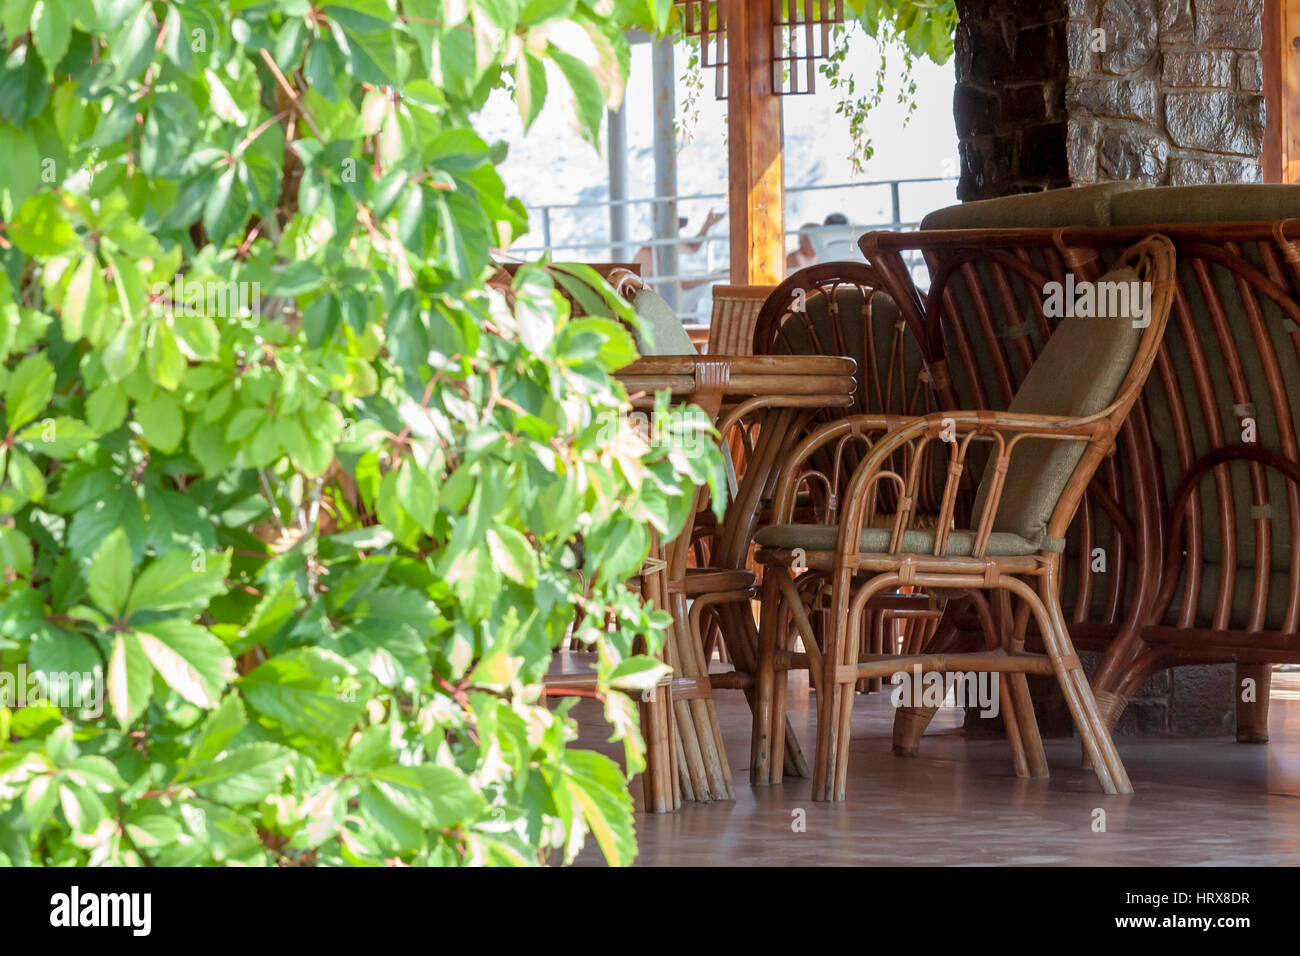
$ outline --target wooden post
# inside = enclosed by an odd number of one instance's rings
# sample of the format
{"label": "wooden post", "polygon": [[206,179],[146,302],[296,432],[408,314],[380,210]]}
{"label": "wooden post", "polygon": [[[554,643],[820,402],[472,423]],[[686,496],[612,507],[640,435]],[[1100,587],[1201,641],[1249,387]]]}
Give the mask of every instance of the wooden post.
{"label": "wooden post", "polygon": [[1265,181],[1300,182],[1300,0],[1268,0],[1265,4],[1263,31],[1264,92],[1269,115],[1264,146],[1263,167]]}
{"label": "wooden post", "polygon": [[785,278],[784,175],[782,104],[773,87],[773,6],[770,0],[726,0],[726,36],[727,46],[730,246],[730,282],[739,285],[776,285]]}
{"label": "wooden post", "polygon": [[1267,119],[1261,162],[1263,181],[1269,183],[1284,182],[1283,173],[1285,166],[1285,84],[1284,75],[1290,38],[1285,36],[1288,0],[1264,0],[1261,56],[1263,68],[1263,93],[1265,98]]}

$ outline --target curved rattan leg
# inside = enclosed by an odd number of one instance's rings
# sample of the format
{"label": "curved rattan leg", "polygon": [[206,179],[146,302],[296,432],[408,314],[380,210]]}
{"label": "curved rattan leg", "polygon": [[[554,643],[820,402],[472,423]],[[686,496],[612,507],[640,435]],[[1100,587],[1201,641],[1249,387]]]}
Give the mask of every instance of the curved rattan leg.
{"label": "curved rattan leg", "polygon": [[[845,800],[847,785],[849,746],[851,738],[852,716],[857,684],[856,678],[842,683],[837,681],[838,705],[836,716],[837,725],[833,774],[835,800]],[[859,660],[860,636],[864,617],[861,606],[855,604],[849,615],[846,636],[839,644],[841,666],[855,666]]]}
{"label": "curved rattan leg", "polygon": [[[774,684],[777,678],[774,665],[782,597],[777,576],[788,572],[783,568],[770,566],[765,574],[762,588],[761,611],[755,679],[756,691],[752,715],[751,780],[752,785],[766,785],[772,782],[771,750],[774,714],[773,709]],[[779,716],[784,728],[784,713]]]}
{"label": "curved rattan leg", "polygon": [[845,687],[839,683],[837,671],[843,655],[842,646],[847,643],[857,647],[847,631],[850,592],[852,581],[851,572],[838,570],[832,575],[829,625],[823,634],[823,674],[817,699],[817,737],[814,757],[812,797],[816,801],[836,800],[834,774],[837,746],[840,735],[839,717],[842,692],[852,696],[852,683]]}
{"label": "curved rattan leg", "polygon": [[[1030,777],[1031,773],[1021,731],[1021,726],[1009,681],[1000,674],[996,676],[1005,732],[1012,755],[1013,764],[1017,777]],[[987,599],[980,591],[969,592],[982,625],[986,648],[991,651],[1005,644],[1005,635],[1010,631],[1009,607],[995,619]],[[1000,590],[997,594],[1000,604],[1007,604],[1004,598],[1005,592]]]}
{"label": "curved rattan leg", "polygon": [[894,717],[892,745],[894,755],[902,757],[914,757],[918,756],[920,739],[937,712],[938,707],[916,706],[904,706],[896,709]]}
{"label": "curved rattan leg", "polygon": [[1103,791],[1109,794],[1131,794],[1133,789],[1104,721],[1099,713],[1091,688],[1070,639],[1057,594],[1055,575],[1048,574],[1041,579],[1038,595],[1026,586],[1021,596],[1030,602],[1033,612],[1038,619],[1043,640],[1080,736]]}
{"label": "curved rattan leg", "polygon": [[[893,732],[893,752],[896,756],[913,757],[918,755],[921,737],[937,713],[938,707],[899,707],[895,712]],[[954,597],[947,605],[934,631],[925,637],[921,646],[906,649],[906,653],[919,653],[929,647],[941,647],[958,637],[954,613],[968,603],[966,597]]]}
{"label": "curved rattan leg", "polygon": [[[1014,703],[1014,713],[1019,726],[1029,776],[1039,778],[1050,776],[1043,743],[1034,710],[1026,674],[1002,674],[1002,678],[1009,686],[1009,690]],[[1018,653],[1024,650],[1025,637],[1030,609],[1023,601],[1017,606],[1014,616],[1011,612],[1010,593],[1005,590],[999,590],[999,609],[1004,649],[1009,653]]]}
{"label": "curved rattan leg", "polygon": [[[1236,740],[1246,743],[1265,743],[1269,740],[1268,729],[1269,701],[1271,684],[1272,664],[1237,663],[1234,694],[1236,705]],[[1245,682],[1249,680],[1253,681],[1253,688]]]}

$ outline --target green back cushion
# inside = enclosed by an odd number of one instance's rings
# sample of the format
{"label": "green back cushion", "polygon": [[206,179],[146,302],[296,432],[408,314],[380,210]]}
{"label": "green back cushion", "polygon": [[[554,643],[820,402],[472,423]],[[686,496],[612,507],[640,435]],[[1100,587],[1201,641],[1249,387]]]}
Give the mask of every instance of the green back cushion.
{"label": "green back cushion", "polygon": [[649,338],[640,331],[634,331],[635,344],[642,355],[656,356],[690,355],[698,353],[684,327],[668,303],[650,288],[642,288],[636,295],[632,306],[649,333]]}
{"label": "green back cushion", "polygon": [[[1283,451],[1277,406],[1267,383],[1265,355],[1270,352],[1276,358],[1293,427],[1300,422],[1300,364],[1291,327],[1276,302],[1259,292],[1254,295],[1261,321],[1256,324],[1232,272],[1202,259],[1208,281],[1226,316],[1229,338],[1226,349],[1211,315],[1193,257],[1179,252],[1178,283],[1183,308],[1176,302],[1165,341],[1178,376],[1174,386],[1183,404],[1192,441],[1191,457],[1194,461],[1218,445],[1241,443],[1243,420],[1235,406],[1245,403],[1256,428],[1255,440],[1262,449]],[[1227,184],[1210,186],[1157,188],[1117,198],[1113,205],[1113,222],[1124,225],[1190,222],[1261,221],[1300,217],[1300,185]],[[1144,393],[1169,497],[1183,478],[1168,386],[1154,374]],[[1236,554],[1227,556],[1240,568],[1254,568],[1258,522],[1252,515],[1251,466],[1241,462],[1228,466]],[[1272,509],[1270,563],[1275,568],[1289,565],[1291,541],[1287,484],[1277,471],[1266,469],[1267,500]],[[1198,486],[1203,534],[1202,554],[1207,561],[1223,562],[1223,529],[1218,518],[1218,494],[1213,476],[1206,476]],[[1199,352],[1208,368],[1213,392],[1208,409],[1200,398],[1191,370],[1193,352]],[[1265,275],[1272,271],[1255,243],[1240,245],[1246,263]],[[1236,363],[1246,387],[1246,395],[1234,394],[1227,368]],[[1212,441],[1207,416],[1218,425],[1221,442]],[[1262,336],[1266,346],[1262,351],[1256,335]]]}
{"label": "green back cushion", "polygon": [[1111,223],[1111,201],[1122,194],[1147,190],[1145,183],[1117,182],[1090,186],[1074,187],[976,201],[949,206],[932,212],[923,218],[920,229],[1025,228],[1042,228],[1075,225],[1107,225]]}
{"label": "green back cushion", "polygon": [[1151,188],[1114,195],[1110,205],[1110,222],[1114,225],[1141,225],[1165,223],[1255,221],[1300,217],[1300,185],[1278,184],[1218,184],[1214,185]]}
{"label": "green back cushion", "polygon": [[[1031,414],[1080,417],[1100,412],[1112,402],[1131,366],[1144,330],[1133,323],[1141,314],[1142,296],[1128,298],[1128,306],[1107,317],[1066,316],[1061,319],[1029,370],[1008,407],[1008,411]],[[1019,442],[1013,450],[993,530],[1015,533],[1041,547],[1047,540],[1047,524],[1084,450],[1084,443],[1028,438]],[[1098,283],[1140,284],[1137,274],[1130,268],[1108,272]],[[987,471],[978,490],[974,512],[977,527],[993,474]]]}
{"label": "green back cushion", "polygon": [[[809,294],[803,311],[791,311],[784,320],[774,342],[755,345],[776,354],[849,356],[858,363],[855,405],[841,410],[830,410],[823,421],[854,413],[925,414],[934,410],[933,393],[923,378],[924,365],[920,348],[912,332],[904,326],[894,299],[879,290],[866,297],[858,286],[847,284],[837,287],[833,297],[823,293]],[[918,505],[935,511],[942,495],[946,457],[930,455],[924,463],[929,475]],[[882,484],[881,510],[888,513],[895,504],[892,488]],[[821,453],[813,461],[815,467],[827,474],[835,466],[830,458]],[[846,450],[852,461],[860,450],[856,446]]]}
{"label": "green back cushion", "polygon": [[[1260,332],[1278,363],[1293,426],[1300,421],[1300,363],[1287,319],[1271,298],[1256,294],[1262,322],[1255,325],[1233,274],[1220,266],[1204,263],[1215,297],[1222,303],[1228,322],[1230,349],[1224,349],[1191,257],[1179,255],[1179,286],[1187,312],[1185,316],[1176,304],[1166,342],[1178,375],[1175,385],[1184,407],[1192,441],[1192,459],[1201,457],[1215,446],[1205,420],[1208,414],[1217,422],[1223,445],[1242,442],[1242,419],[1234,406],[1248,403],[1261,449],[1282,451],[1277,410],[1268,386],[1264,357],[1255,336]],[[1260,221],[1300,217],[1300,186],[1279,184],[1228,184],[1209,186],[1157,188],[1115,199],[1112,220],[1121,225],[1190,222]],[[1172,496],[1184,474],[1177,448],[1170,395],[1166,383],[1154,375],[1145,392],[1154,439],[1159,448],[1167,495]],[[1233,559],[1239,568],[1254,568],[1257,521],[1252,515],[1251,467],[1243,462],[1228,466],[1236,545]],[[1287,484],[1278,472],[1266,469],[1267,500],[1272,509],[1270,563],[1275,569],[1289,566],[1291,541]],[[1218,518],[1218,494],[1213,476],[1206,476],[1199,484],[1204,558],[1215,563],[1223,561],[1223,529]],[[1213,392],[1209,410],[1204,407],[1191,372],[1193,350],[1201,353],[1209,370]],[[1247,389],[1246,401],[1232,390],[1227,372],[1230,361],[1238,364]],[[1267,275],[1269,269],[1255,244],[1245,244],[1240,251],[1249,264]]]}
{"label": "green back cushion", "polygon": [[858,286],[846,284],[836,288],[834,297],[819,293],[808,294],[803,311],[790,311],[783,321],[774,343],[759,346],[776,354],[849,356],[857,360],[859,389],[854,412],[889,412],[902,414],[912,412],[923,363],[920,348],[909,331],[899,326],[901,319],[895,300],[883,292],[873,292],[868,299]]}

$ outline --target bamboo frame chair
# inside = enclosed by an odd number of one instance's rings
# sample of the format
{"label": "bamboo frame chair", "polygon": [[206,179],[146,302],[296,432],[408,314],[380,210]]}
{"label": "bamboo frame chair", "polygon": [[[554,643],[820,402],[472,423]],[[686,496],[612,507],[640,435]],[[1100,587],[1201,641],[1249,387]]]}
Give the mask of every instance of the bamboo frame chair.
{"label": "bamboo frame chair", "polygon": [[714,286],[707,349],[708,354],[741,356],[752,354],[753,334],[761,309],[774,287],[769,285],[723,285]]}
{"label": "bamboo frame chair", "polygon": [[[941,406],[1005,402],[1032,356],[1027,339],[996,321],[1019,280],[1032,285],[1070,272],[1091,280],[1124,245],[1156,230],[1175,244],[1179,275],[1169,328],[1147,388],[1093,482],[1072,531],[1064,602],[1074,644],[1102,655],[1092,685],[1103,715],[1112,727],[1142,682],[1161,670],[1185,664],[1236,663],[1239,688],[1246,677],[1255,681],[1255,700],[1236,693],[1238,741],[1266,742],[1271,664],[1300,661],[1300,454],[1295,424],[1300,418],[1297,359],[1300,350],[1300,219],[1260,219],[1297,209],[1300,186],[1217,186],[1139,190],[1110,199],[1112,225],[1064,227],[1055,248],[1045,238],[1053,229],[943,229],[907,234],[878,233],[863,237],[862,247],[923,344]],[[907,250],[922,250],[936,279],[927,298],[916,293],[901,256]],[[1093,574],[1086,556],[1099,545],[1110,559],[1104,574]],[[945,623],[947,636],[980,628],[970,617]],[[905,746],[915,750],[924,721],[905,734]],[[1043,324],[1040,316],[1020,310],[1027,325]],[[1258,434],[1244,435],[1247,422]]]}
{"label": "bamboo frame chair", "polygon": [[[1116,265],[1131,268],[1152,291],[1148,316],[1125,374],[1100,411],[1045,415],[1025,410],[940,412],[917,418],[861,414],[830,423],[807,437],[783,464],[773,508],[775,524],[758,532],[758,558],[765,566],[751,780],[757,784],[782,781],[786,672],[806,665],[818,695],[817,741],[813,772],[813,799],[837,800],[845,797],[854,683],[918,666],[927,671],[986,671],[1009,675],[1000,692],[1017,775],[1045,776],[1047,767],[1025,680],[1027,673],[1052,674],[1059,681],[1101,788],[1112,795],[1133,790],[1072,645],[1060,604],[1061,543],[1092,477],[1141,392],[1155,361],[1174,295],[1174,250],[1169,240],[1153,235],[1128,248]],[[971,596],[992,646],[980,653],[858,654],[863,612],[871,598],[905,586]],[[1074,463],[1045,451],[1059,474],[1040,468],[1028,485],[1013,473],[1009,480],[1019,493],[1045,495],[1051,512],[1038,542],[997,526],[1013,450],[1030,440],[1084,443]],[[817,452],[833,449],[835,487],[843,480],[842,505],[827,513],[827,526],[792,525],[798,488],[811,479],[827,480],[829,476],[804,470]],[[927,531],[913,521],[926,447],[940,438],[950,442],[948,473],[937,523]],[[953,531],[956,502],[971,448],[978,442],[992,444],[972,530]],[[820,650],[790,569],[803,566],[823,573],[830,596],[830,621]],[[1072,363],[1067,337],[1054,350],[1050,340],[1030,374],[1036,394]],[[893,486],[898,502],[889,530],[871,527],[883,484]],[[1031,614],[1037,622],[1047,654],[1027,654],[1023,643]],[[861,441],[868,449],[860,464],[845,473],[843,448]],[[797,656],[787,646],[792,624],[806,651]],[[1011,597],[1021,600],[1013,615]]]}
{"label": "bamboo frame chair", "polygon": [[[809,429],[851,414],[887,414],[920,415],[937,410],[922,352],[891,297],[880,292],[883,278],[876,268],[859,259],[816,264],[793,273],[768,295],[753,331],[753,354],[778,355],[843,355],[855,358],[859,371],[854,403],[849,409],[820,409],[810,422]],[[910,648],[934,630],[941,612],[924,595],[904,595],[875,600],[865,616],[861,642],[864,653],[883,653],[887,644],[901,639]],[[923,482],[916,506],[916,515],[938,515],[944,469],[942,456],[927,455],[931,479]],[[827,489],[815,484],[806,494],[813,507],[825,510]],[[869,693],[883,689],[880,677],[859,681],[857,690]],[[892,503],[892,489],[883,489],[880,513],[887,517]],[[825,614],[811,618],[820,637]],[[847,447],[850,464],[858,464],[855,447]],[[811,591],[812,575],[801,586]],[[903,719],[913,708],[904,708],[900,715]]]}

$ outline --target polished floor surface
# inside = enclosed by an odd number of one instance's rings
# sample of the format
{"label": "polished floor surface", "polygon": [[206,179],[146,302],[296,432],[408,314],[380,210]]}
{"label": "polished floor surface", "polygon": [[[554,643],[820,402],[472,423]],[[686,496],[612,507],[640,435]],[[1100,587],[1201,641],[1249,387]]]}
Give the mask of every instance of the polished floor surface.
{"label": "polished floor surface", "polygon": [[[1233,739],[1120,739],[1117,743],[1137,793],[1128,797],[1107,797],[1081,765],[1077,739],[1045,740],[1051,779],[1025,780],[1014,777],[1005,740],[967,736],[960,728],[960,711],[942,710],[924,738],[918,758],[895,758],[891,752],[892,708],[887,694],[858,695],[855,707],[848,798],[842,805],[812,802],[809,780],[789,777],[778,787],[751,787],[748,779],[749,711],[740,692],[719,691],[718,708],[736,788],[736,800],[710,804],[684,803],[680,810],[663,816],[637,812],[638,865],[790,866],[795,865],[1300,865],[1300,674],[1275,674],[1268,745],[1237,744]],[[599,704],[585,700],[580,705],[581,744],[615,755],[621,751],[606,744]],[[811,695],[791,677],[791,719],[807,751],[813,742]],[[602,860],[593,843],[584,850],[579,862],[597,864]],[[639,805],[640,779],[632,783]]]}

